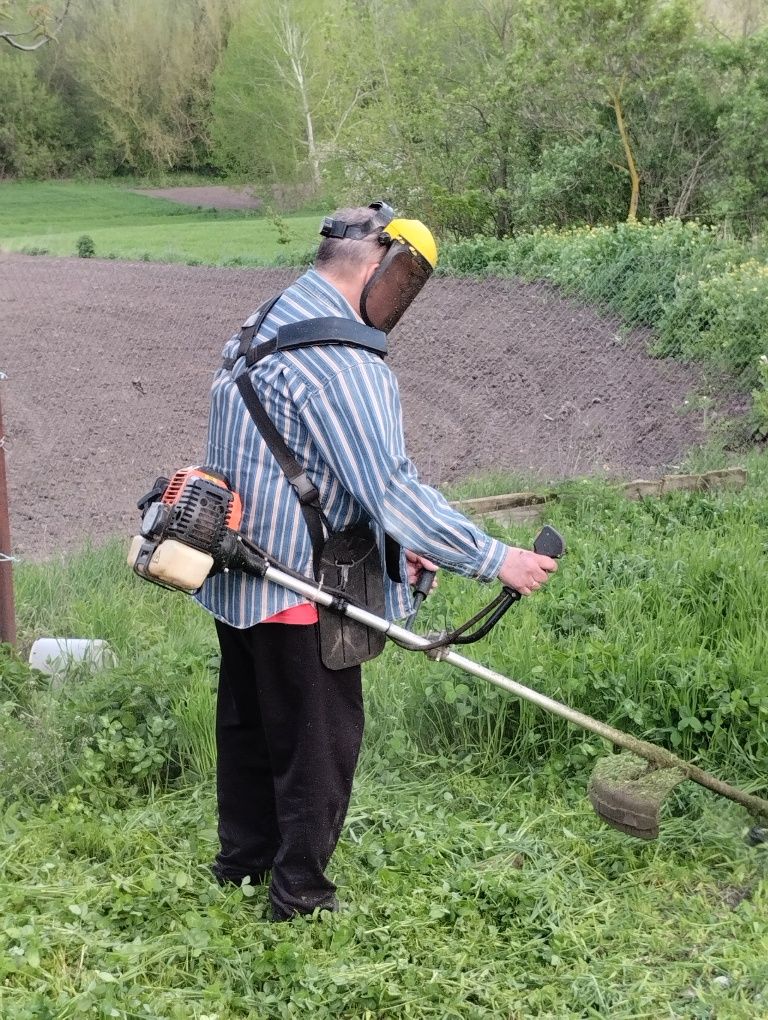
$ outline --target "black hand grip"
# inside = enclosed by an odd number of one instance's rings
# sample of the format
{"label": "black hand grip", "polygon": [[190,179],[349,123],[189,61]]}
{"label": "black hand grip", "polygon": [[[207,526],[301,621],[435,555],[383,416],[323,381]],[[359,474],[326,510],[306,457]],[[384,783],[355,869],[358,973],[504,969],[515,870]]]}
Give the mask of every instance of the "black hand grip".
{"label": "black hand grip", "polygon": [[554,559],[560,558],[566,552],[566,547],[564,539],[555,529],[548,525],[545,525],[535,539],[533,549],[537,554],[549,556]]}
{"label": "black hand grip", "polygon": [[423,569],[418,581],[413,590],[413,610],[407,619],[405,625],[405,629],[411,630],[422,603],[430,592],[436,575],[436,571]]}
{"label": "black hand grip", "polygon": [[413,590],[414,598],[421,596],[421,600],[427,597],[431,591],[432,585],[436,576],[436,571],[423,569],[419,579]]}
{"label": "black hand grip", "polygon": [[[549,556],[550,558],[559,559],[566,551],[565,539],[552,527],[546,524],[535,538],[533,549],[537,554]],[[522,598],[520,592],[505,585],[503,590],[510,599],[510,605]]]}

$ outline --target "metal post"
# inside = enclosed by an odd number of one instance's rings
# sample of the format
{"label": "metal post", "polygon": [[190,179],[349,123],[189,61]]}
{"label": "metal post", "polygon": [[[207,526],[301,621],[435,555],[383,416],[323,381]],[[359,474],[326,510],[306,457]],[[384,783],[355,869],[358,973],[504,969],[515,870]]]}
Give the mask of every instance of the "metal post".
{"label": "metal post", "polygon": [[[12,552],[4,450],[5,436],[2,413],[2,403],[0,398],[0,643],[16,644],[16,632],[12,569]],[[8,377],[0,370],[0,382]]]}

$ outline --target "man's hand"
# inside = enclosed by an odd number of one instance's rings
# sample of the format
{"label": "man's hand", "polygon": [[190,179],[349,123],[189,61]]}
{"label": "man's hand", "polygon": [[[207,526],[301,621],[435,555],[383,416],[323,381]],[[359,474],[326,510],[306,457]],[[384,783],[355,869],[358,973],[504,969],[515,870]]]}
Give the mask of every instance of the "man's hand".
{"label": "man's hand", "polygon": [[515,547],[509,547],[508,551],[498,578],[503,585],[515,589],[522,595],[527,596],[538,590],[548,580],[549,574],[557,570],[558,566],[557,562],[548,556],[540,555],[535,552]]}
{"label": "man's hand", "polygon": [[[407,565],[408,582],[412,587],[416,585],[420,578],[423,571],[426,570],[435,572],[439,569],[437,565],[409,550],[405,550]],[[435,579],[432,583],[431,589],[437,588],[437,580]]]}

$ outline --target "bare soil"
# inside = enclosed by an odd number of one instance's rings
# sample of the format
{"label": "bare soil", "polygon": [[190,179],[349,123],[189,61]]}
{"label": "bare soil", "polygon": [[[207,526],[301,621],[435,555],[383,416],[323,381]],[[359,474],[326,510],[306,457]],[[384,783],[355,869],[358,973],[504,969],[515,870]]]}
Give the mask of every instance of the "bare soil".
{"label": "bare soil", "polygon": [[[204,457],[209,384],[225,341],[259,302],[292,282],[295,270],[259,270],[0,255],[0,368],[10,377],[2,386],[13,539],[16,551],[25,558],[41,558],[116,535],[129,536],[137,525],[136,501],[156,477]],[[698,382],[693,368],[647,357],[643,335],[621,336],[618,321],[559,295],[553,287],[510,280],[475,281],[436,277],[430,282],[391,336],[389,362],[399,378],[410,452],[424,480],[436,486],[491,472],[521,471],[546,479],[587,474],[635,477],[672,467],[702,437],[703,415],[680,413]]]}
{"label": "bare soil", "polygon": [[253,194],[249,187],[235,188],[224,186],[187,186],[156,189],[134,189],[136,193],[198,207],[222,209],[258,209],[262,207],[262,201]]}

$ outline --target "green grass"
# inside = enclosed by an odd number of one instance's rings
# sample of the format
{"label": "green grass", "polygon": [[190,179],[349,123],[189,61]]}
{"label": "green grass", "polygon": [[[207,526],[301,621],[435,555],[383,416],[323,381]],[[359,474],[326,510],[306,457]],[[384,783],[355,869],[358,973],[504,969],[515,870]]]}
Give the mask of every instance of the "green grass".
{"label": "green grass", "polygon": [[85,234],[94,240],[96,257],[107,257],[215,264],[260,265],[299,258],[317,244],[319,216],[281,216],[282,228],[273,216],[249,211],[220,211],[199,209],[137,194],[108,182],[0,182],[0,250],[75,256],[79,237]]}
{"label": "green grass", "polygon": [[[9,1020],[98,1016],[234,1020],[244,1017],[449,1018],[751,1018],[768,1014],[768,847],[747,848],[742,841],[749,820],[739,808],[687,783],[668,797],[659,841],[639,844],[599,824],[585,798],[586,779],[602,743],[455,670],[393,647],[366,668],[368,727],[353,803],[332,869],[347,908],[336,917],[278,927],[267,923],[265,889],[218,889],[207,870],[216,844],[212,733],[216,648],[212,622],[188,599],[142,584],[124,568],[124,549],[114,545],[50,565],[22,565],[16,575],[22,651],[45,633],[107,638],[119,654],[119,667],[96,677],[74,674],[57,690],[7,654],[0,659],[0,1016]],[[768,459],[752,456],[749,487],[741,493],[679,494],[636,505],[596,482],[565,485],[550,518],[570,542],[568,555],[548,589],[518,607],[470,656],[575,706],[672,746],[729,779],[766,794],[768,719],[768,582],[763,562],[768,528]],[[447,577],[426,604],[419,630],[466,618],[490,593],[463,579]],[[534,528],[498,532],[514,542],[530,544]]]}
{"label": "green grass", "polygon": [[38,810],[11,807],[0,822],[3,837],[0,942],[0,1015],[9,1020],[95,1016],[235,1020],[243,1018],[480,1018],[752,1018],[766,1014],[768,986],[768,934],[765,853],[742,846],[738,824],[730,813],[671,819],[658,843],[646,846],[598,829],[583,799],[540,788],[502,768],[485,778],[460,763],[423,758],[386,773],[363,771],[331,871],[342,887],[346,909],[335,917],[280,926],[267,923],[264,888],[219,889],[207,869],[216,844],[212,784],[138,798],[123,810],[84,800],[78,791]]}

